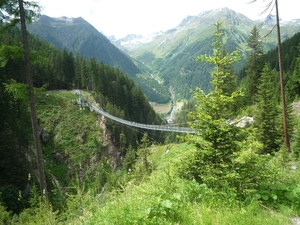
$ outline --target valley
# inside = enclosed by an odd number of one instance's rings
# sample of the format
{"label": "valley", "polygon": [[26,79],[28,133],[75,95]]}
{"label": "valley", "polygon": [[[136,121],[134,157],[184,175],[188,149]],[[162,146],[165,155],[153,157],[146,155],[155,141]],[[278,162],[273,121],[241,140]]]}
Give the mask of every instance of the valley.
{"label": "valley", "polygon": [[[269,16],[265,21],[254,21],[228,8],[219,8],[184,18],[176,27],[145,37],[134,33],[118,40],[113,37],[106,37],[82,18],[52,17],[42,15],[28,26],[29,33],[23,32],[13,23],[6,25],[0,23],[0,177],[0,224],[23,225],[58,224],[102,224],[106,225],[157,224],[209,224],[232,225],[249,224],[292,225],[300,216],[300,119],[299,114],[300,78],[300,20],[282,21],[282,60],[285,96],[281,91],[276,39],[274,16]],[[0,10],[9,14],[6,7],[17,6],[23,2],[5,1],[0,3]],[[27,44],[30,50],[30,62],[24,55]],[[28,80],[32,79],[34,88],[28,89]],[[19,19],[18,13],[10,15]]]}
{"label": "valley", "polygon": [[[39,20],[28,27],[29,31],[59,48],[65,48],[71,51],[75,54],[79,53],[87,58],[91,57],[117,67],[135,81],[138,86],[140,86],[150,102],[155,102],[160,104],[164,104],[171,101],[171,96],[168,90],[172,86],[176,94],[174,101],[182,99],[190,99],[191,95],[190,90],[199,87],[207,93],[210,89],[210,85],[211,77],[210,73],[212,68],[208,65],[201,62],[196,62],[195,58],[202,54],[211,54],[212,35],[214,28],[214,23],[218,20],[223,21],[224,33],[224,42],[226,51],[230,52],[237,49],[241,52],[242,60],[234,65],[234,70],[237,77],[243,67],[247,53],[247,39],[253,26],[257,26],[262,37],[266,35],[273,28],[274,18],[267,18],[266,21],[253,21],[245,16],[228,8],[221,8],[215,10],[205,11],[196,16],[186,16],[178,26],[166,31],[157,32],[147,38],[137,34],[129,34],[126,38],[116,39],[113,37],[106,38],[82,18],[50,18],[44,15]],[[300,31],[300,20],[282,22],[281,27],[283,40],[290,38],[295,34]],[[276,47],[276,32],[272,32],[261,40],[264,47],[264,53]],[[107,52],[110,52],[110,58],[108,58]],[[54,26],[50,24],[59,24],[59,26]]]}
{"label": "valley", "polygon": [[[266,18],[266,21],[253,21],[241,14],[227,8],[221,8],[200,13],[198,16],[187,16],[176,28],[163,32],[159,32],[147,38],[136,35],[129,35],[123,39],[117,40],[111,40],[115,45],[129,54],[134,58],[140,61],[150,69],[155,76],[162,80],[164,85],[168,87],[172,86],[176,94],[175,100],[191,98],[190,90],[199,87],[207,93],[210,89],[210,73],[212,69],[210,66],[201,62],[196,62],[196,57],[203,54],[211,54],[211,45],[212,41],[211,34],[214,28],[214,23],[218,20],[223,21],[225,51],[230,52],[236,50],[240,51],[241,55],[241,60],[234,64],[234,71],[236,76],[239,76],[240,71],[243,67],[248,53],[247,42],[251,29],[255,26],[259,29],[261,36],[264,37],[261,41],[265,52],[275,48],[276,46],[276,32],[269,33],[273,28],[275,22],[274,17]],[[281,25],[283,40],[290,38],[295,34],[300,31],[300,19],[293,21],[283,21]]]}
{"label": "valley", "polygon": [[164,119],[168,120],[168,119],[170,116],[170,112],[173,111],[172,115],[173,121],[176,117],[176,113],[180,112],[182,105],[183,107],[184,102],[182,101],[178,102],[176,102],[174,103],[174,107],[172,107],[172,103],[160,104],[158,104],[154,102],[150,102],[150,104],[156,112],[157,113],[161,115]]}

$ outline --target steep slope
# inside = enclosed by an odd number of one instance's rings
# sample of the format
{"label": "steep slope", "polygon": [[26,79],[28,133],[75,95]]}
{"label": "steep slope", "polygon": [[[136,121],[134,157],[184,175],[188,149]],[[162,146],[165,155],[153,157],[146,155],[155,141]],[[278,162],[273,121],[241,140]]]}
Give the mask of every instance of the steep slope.
{"label": "steep slope", "polygon": [[55,92],[49,92],[41,96],[37,100],[37,110],[40,120],[42,145],[45,161],[47,162],[45,165],[47,174],[49,174],[63,186],[67,185],[71,178],[77,174],[81,181],[88,179],[85,173],[94,173],[102,157],[107,157],[107,159],[113,167],[119,167],[121,162],[119,151],[106,134],[109,133],[102,121],[100,116],[88,110],[82,110],[79,106],[75,104],[78,97],[76,94],[69,91],[59,91]]}
{"label": "steep slope", "polygon": [[49,42],[60,49],[67,49],[75,54],[78,53],[87,59],[90,58],[94,58],[98,61],[120,69],[124,73],[134,80],[142,89],[150,101],[161,102],[159,101],[165,102],[169,101],[170,97],[167,89],[150,76],[146,68],[139,65],[139,63],[132,59],[114,45],[103,35],[99,32],[91,25],[82,18],[69,18],[65,17],[57,18],[51,18],[42,14],[39,20],[29,25],[28,28],[29,32],[36,35],[40,38]]}
{"label": "steep slope", "polygon": [[[242,60],[234,66],[237,73],[242,68],[246,55],[246,45],[249,33],[254,26],[258,26],[262,39],[266,51],[276,46],[276,33],[275,31],[264,37],[275,26],[270,23],[264,23],[261,21],[253,21],[241,14],[227,8],[222,8],[203,12],[196,16],[188,16],[175,28],[159,34],[149,40],[140,38],[135,40],[118,42],[122,44],[119,48],[125,48],[128,53],[146,65],[153,70],[153,76],[162,81],[167,86],[173,88],[176,94],[176,98],[189,98],[191,95],[189,91],[197,86],[208,92],[210,88],[210,72],[212,68],[210,65],[195,61],[196,57],[203,54],[212,54],[212,49],[213,35],[215,31],[214,23],[218,20],[224,21],[222,26],[226,51],[230,52],[237,49],[242,53]],[[282,23],[282,35],[283,39],[287,39],[300,31],[300,25],[298,21]],[[114,43],[119,44],[116,40]]]}
{"label": "steep slope", "polygon": [[[231,26],[235,26],[236,30],[244,31],[248,31],[251,27],[252,21],[243,15],[235,12],[227,8],[221,9],[213,10],[201,13],[197,16],[189,16],[184,19],[178,26],[165,32],[158,33],[150,42],[141,42],[141,46],[137,45],[136,49],[130,51],[130,54],[133,54],[135,57],[140,55],[147,50],[154,48],[153,51],[156,55],[161,56],[165,56],[172,52],[175,48],[179,46],[183,48],[195,42],[203,41],[204,40],[212,35],[214,31],[214,27],[213,24],[218,20],[224,21],[223,28],[226,29]],[[127,48],[127,45],[123,45],[123,47]]]}
{"label": "steep slope", "polygon": [[29,33],[30,32],[37,35],[42,39],[46,40],[61,49],[64,48],[75,53],[79,52],[86,58],[94,57],[97,61],[101,61],[106,64],[119,68],[127,74],[134,75],[140,72],[139,68],[137,68],[130,58],[113,45],[112,45],[108,39],[82,18],[69,18],[65,17],[57,18],[51,18],[42,14],[38,21],[28,26]]}

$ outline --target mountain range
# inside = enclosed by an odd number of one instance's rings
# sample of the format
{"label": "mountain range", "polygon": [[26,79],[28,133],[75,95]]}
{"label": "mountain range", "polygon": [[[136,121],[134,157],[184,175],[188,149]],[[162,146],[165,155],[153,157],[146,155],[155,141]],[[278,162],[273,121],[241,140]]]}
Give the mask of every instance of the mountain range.
{"label": "mountain range", "polygon": [[[234,11],[228,8],[221,8],[203,12],[196,16],[186,16],[178,26],[166,31],[161,31],[147,37],[135,34],[128,35],[124,38],[117,40],[112,36],[108,39],[81,18],[72,19],[63,17],[61,18],[50,18],[46,16],[42,16],[38,21],[29,26],[29,31],[43,39],[47,40],[59,48],[63,47],[74,52],[78,52],[86,57],[94,57],[99,60],[114,66],[118,66],[122,71],[131,76],[148,97],[152,95],[148,91],[162,93],[161,96],[167,96],[165,91],[170,89],[177,99],[187,99],[191,97],[190,90],[199,87],[206,92],[210,90],[211,71],[213,66],[200,62],[196,62],[195,58],[200,55],[205,54],[212,54],[212,48],[213,36],[215,29],[214,23],[219,20],[223,22],[221,27],[224,35],[223,42],[227,52],[231,52],[234,50],[239,50],[243,59],[235,65],[236,74],[243,67],[245,59],[247,56],[247,40],[252,29],[255,25],[259,29],[265,52],[276,47],[276,33],[274,29],[274,16],[269,16],[263,21],[253,21],[242,14]],[[300,31],[300,19],[291,21],[281,21],[281,30],[282,40],[288,39]],[[110,60],[111,55],[115,55],[117,52],[120,55]],[[169,96],[164,98],[162,102],[169,100]],[[156,101],[160,96],[156,95]]]}
{"label": "mountain range", "polygon": [[69,18],[65,17],[53,18],[43,15],[35,22],[27,26],[29,32],[37,36],[41,39],[47,41],[60,49],[65,49],[76,54],[80,54],[87,59],[94,58],[98,61],[120,69],[125,74],[134,80],[137,85],[139,85],[150,101],[161,102],[166,102],[170,100],[170,96],[167,88],[159,83],[149,75],[150,73],[148,69],[139,62],[135,60],[111,43],[110,40],[97,30],[90,24],[82,18]]}
{"label": "mountain range", "polygon": [[[195,58],[200,55],[205,54],[212,54],[212,49],[213,35],[215,31],[215,22],[219,20],[223,22],[222,29],[224,36],[223,41],[227,52],[231,52],[235,50],[239,50],[243,59],[235,65],[235,73],[241,70],[247,56],[247,41],[250,33],[254,26],[259,29],[265,52],[276,47],[276,43],[277,39],[275,26],[274,16],[269,16],[263,21],[253,21],[242,14],[234,11],[228,8],[221,8],[203,12],[196,16],[189,16],[183,19],[181,23],[176,27],[167,31],[159,33],[149,38],[141,37],[137,39],[123,39],[120,41],[111,41],[118,47],[146,65],[151,69],[154,77],[159,80],[165,85],[172,88],[176,94],[176,99],[185,98],[190,98],[191,94],[190,90],[199,87],[207,93],[210,89],[210,83],[212,66],[202,62],[196,62]],[[281,30],[282,40],[288,39],[296,33],[300,31],[300,20],[295,20],[291,21],[281,21]]]}

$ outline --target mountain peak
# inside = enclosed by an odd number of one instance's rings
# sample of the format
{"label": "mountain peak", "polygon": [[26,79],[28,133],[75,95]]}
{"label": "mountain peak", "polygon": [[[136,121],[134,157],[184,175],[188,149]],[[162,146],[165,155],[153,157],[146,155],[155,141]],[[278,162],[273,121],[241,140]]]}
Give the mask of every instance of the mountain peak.
{"label": "mountain peak", "polygon": [[125,41],[129,41],[137,39],[141,39],[144,37],[142,35],[136,34],[128,34],[128,35],[120,40]]}
{"label": "mountain peak", "polygon": [[41,15],[38,20],[40,22],[38,23],[44,24],[51,25],[49,26],[55,27],[67,24],[88,24],[88,22],[81,17],[73,18],[68,17],[64,16],[60,17],[52,18],[46,15]]}
{"label": "mountain peak", "polygon": [[271,14],[267,16],[263,21],[265,24],[275,25],[276,23],[276,15],[273,15]]}
{"label": "mountain peak", "polygon": [[196,16],[192,16],[190,15],[186,17],[185,17],[179,25],[179,27],[185,26],[186,24],[190,23],[190,21]]}
{"label": "mountain peak", "polygon": [[205,11],[204,11],[199,14],[198,13],[198,17],[213,17],[217,16],[221,14],[228,13],[232,13],[232,12],[236,13],[236,12],[226,7],[222,8],[213,9]]}
{"label": "mountain peak", "polygon": [[218,20],[225,21],[233,25],[240,25],[242,20],[244,24],[246,22],[244,21],[249,21],[251,20],[244,15],[226,7],[222,8],[214,9],[202,12],[198,15],[198,18],[204,19],[208,19],[215,22]]}

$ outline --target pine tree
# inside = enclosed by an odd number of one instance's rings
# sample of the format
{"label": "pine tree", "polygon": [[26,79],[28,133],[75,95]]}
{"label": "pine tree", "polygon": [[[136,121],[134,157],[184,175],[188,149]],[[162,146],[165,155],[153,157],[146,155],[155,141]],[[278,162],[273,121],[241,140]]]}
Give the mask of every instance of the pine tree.
{"label": "pine tree", "polygon": [[[47,189],[45,176],[42,158],[42,152],[40,144],[38,125],[35,104],[33,84],[33,78],[31,66],[31,60],[29,52],[28,35],[26,29],[26,21],[31,21],[34,16],[35,16],[39,9],[38,5],[34,2],[30,2],[21,0],[12,0],[8,1],[0,1],[0,11],[1,17],[6,14],[5,22],[8,22],[6,26],[13,26],[20,22],[21,31],[25,65],[24,71],[25,71],[28,88],[27,92],[29,96],[30,115],[33,133],[34,146],[36,151],[38,171],[38,175],[40,184],[40,188],[42,193],[44,192],[43,198],[46,197],[47,199]],[[2,18],[0,18],[0,19],[2,23]]]}
{"label": "pine tree", "polygon": [[254,27],[251,31],[247,44],[250,49],[246,64],[247,84],[246,82],[247,86],[246,98],[252,101],[248,103],[253,103],[254,101],[254,97],[257,91],[258,82],[264,65],[263,60],[263,55],[262,44],[261,46],[259,31],[255,25]]}
{"label": "pine tree", "polygon": [[[299,77],[300,71],[300,54],[299,54],[296,59],[295,64],[293,71],[288,78],[289,78],[288,82],[287,83],[287,88],[289,95],[290,99],[299,98],[300,94],[300,75]],[[297,47],[300,49],[300,46]]]}
{"label": "pine tree", "polygon": [[127,150],[126,155],[124,159],[123,164],[122,166],[125,171],[127,171],[132,170],[133,166],[136,161],[136,153],[134,149],[133,149],[131,145],[130,145],[128,149]]}
{"label": "pine tree", "polygon": [[75,57],[74,64],[74,71],[75,75],[74,80],[74,88],[77,89],[81,89],[80,83],[81,71],[81,63],[79,54],[77,53]]}
{"label": "pine tree", "polygon": [[299,120],[296,128],[296,131],[293,144],[292,145],[292,152],[293,158],[296,158],[294,159],[299,160],[300,158],[300,123]]}
{"label": "pine tree", "polygon": [[194,93],[197,100],[196,107],[196,111],[191,114],[193,122],[189,124],[195,131],[196,135],[187,136],[187,141],[195,144],[197,148],[197,152],[191,166],[189,171],[193,178],[201,182],[204,182],[209,185],[216,184],[222,185],[220,181],[222,180],[232,165],[231,159],[233,155],[238,149],[236,137],[239,131],[237,127],[230,125],[227,121],[228,109],[237,98],[242,95],[240,90],[233,91],[230,95],[228,93],[224,94],[224,92],[226,85],[226,80],[229,74],[224,68],[232,64],[240,59],[238,52],[236,51],[224,54],[222,47],[222,34],[220,30],[221,22],[219,21],[215,24],[216,28],[214,45],[214,56],[209,56],[203,55],[198,57],[197,60],[207,62],[215,65],[215,69],[212,73],[212,90],[209,94],[205,94],[203,90],[198,87]]}
{"label": "pine tree", "polygon": [[[276,20],[277,40],[278,59],[279,73],[280,82],[281,98],[282,110],[283,126],[283,130],[285,142],[286,149],[290,152],[290,147],[288,130],[287,117],[286,101],[285,94],[285,89],[283,73],[282,57],[281,48],[281,31],[279,21],[279,11],[278,0],[269,0],[269,4],[266,4],[266,9],[263,11],[265,12],[270,9],[271,9],[275,8],[276,12]],[[252,3],[258,1],[256,0],[252,0]]]}
{"label": "pine tree", "polygon": [[258,88],[257,86],[258,91],[256,96],[257,104],[257,109],[254,116],[255,121],[254,125],[258,128],[257,133],[257,138],[263,145],[262,153],[266,154],[270,153],[271,154],[279,150],[280,144],[280,134],[278,129],[279,123],[278,125],[278,120],[280,116],[273,83],[272,80],[272,74],[268,66],[265,66],[262,73],[260,78]]}
{"label": "pine tree", "polygon": [[143,137],[142,137],[140,146],[137,152],[139,159],[141,159],[143,166],[146,172],[149,172],[150,168],[150,162],[148,161],[148,157],[150,154],[150,148],[149,148],[151,144],[148,138],[148,134],[146,133],[144,133]]}

